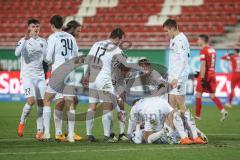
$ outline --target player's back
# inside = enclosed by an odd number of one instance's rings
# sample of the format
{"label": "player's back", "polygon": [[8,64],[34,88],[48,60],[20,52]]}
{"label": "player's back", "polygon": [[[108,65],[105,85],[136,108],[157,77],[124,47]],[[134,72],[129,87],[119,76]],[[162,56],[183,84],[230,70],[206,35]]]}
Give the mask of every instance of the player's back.
{"label": "player's back", "polygon": [[47,54],[47,58],[46,56],[47,61],[51,61],[52,63],[52,71],[53,71],[62,64],[67,61],[71,59],[76,56],[77,56],[78,49],[75,38],[70,34],[66,32],[60,31],[61,32],[56,32],[50,35],[48,39],[48,45]]}
{"label": "player's back", "polygon": [[[121,54],[122,52],[123,51],[110,40],[103,40],[105,41],[100,41],[95,43],[91,49],[89,53],[89,56],[92,56],[92,60],[90,63],[91,68],[97,69],[99,70],[97,74],[98,75],[93,75],[96,77],[96,81],[102,82],[107,81],[111,81],[112,76],[112,67],[113,57],[118,54]],[[93,73],[92,71],[91,73]]]}
{"label": "player's back", "polygon": [[216,53],[215,49],[212,48],[208,46],[204,47],[200,52],[201,55],[200,56],[201,60],[205,60],[206,64],[205,65],[206,73],[204,73],[208,76],[215,76],[215,71],[216,57]]}
{"label": "player's back", "polygon": [[172,109],[172,108],[165,99],[162,98],[158,96],[154,97],[144,98],[145,101],[144,101],[142,105],[143,105],[142,110],[145,114],[148,113],[162,114],[166,116]]}

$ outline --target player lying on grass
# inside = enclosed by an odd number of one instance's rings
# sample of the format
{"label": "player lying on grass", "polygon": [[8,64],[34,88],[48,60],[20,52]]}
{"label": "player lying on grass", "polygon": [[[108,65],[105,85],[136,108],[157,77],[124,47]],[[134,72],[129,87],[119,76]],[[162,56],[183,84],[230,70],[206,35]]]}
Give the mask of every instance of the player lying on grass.
{"label": "player lying on grass", "polygon": [[216,55],[216,51],[212,48],[209,45],[209,39],[207,35],[200,35],[198,39],[198,43],[201,47],[200,56],[201,65],[200,66],[200,72],[198,78],[196,89],[196,108],[195,119],[200,120],[202,104],[202,93],[209,93],[212,100],[216,105],[222,115],[221,119],[219,120],[222,122],[227,118],[228,114],[228,113],[224,108],[220,100],[220,99],[215,96],[216,88],[216,77],[215,73]]}
{"label": "player lying on grass", "polygon": [[[175,110],[170,106],[166,100],[160,97],[150,97],[148,98],[138,99],[133,106],[130,112],[128,132],[129,135],[132,135],[133,131],[136,130],[135,135],[135,143],[142,143],[144,138],[145,143],[153,143],[157,141],[162,137],[166,135],[164,127],[164,122],[168,123],[170,130],[171,135],[175,129],[180,137],[179,144],[190,144],[194,143],[199,144],[206,144],[199,136],[195,125],[191,120],[190,113],[187,109],[184,119],[184,122],[183,122],[179,111]],[[167,143],[176,143],[179,141],[174,141],[175,137],[168,136],[166,140]],[[182,123],[186,123],[187,128],[188,127],[191,134],[189,136],[185,131],[185,129]],[[144,126],[143,138],[141,138],[142,132],[140,129],[140,126]],[[172,137],[172,142],[171,140]]]}
{"label": "player lying on grass", "polygon": [[228,103],[226,105],[227,107],[232,108],[232,99],[233,101],[235,87],[240,84],[240,53],[239,49],[235,49],[234,52],[235,53],[224,55],[226,56],[221,57],[222,60],[230,61],[231,65],[232,72],[231,73],[231,90],[229,95],[228,96]]}
{"label": "player lying on grass", "polygon": [[46,86],[45,81],[45,77],[43,67],[43,61],[46,50],[47,45],[46,41],[42,38],[38,36],[40,29],[40,22],[36,19],[29,19],[27,23],[28,24],[27,31],[26,35],[19,41],[15,51],[15,56],[20,56],[21,60],[21,80],[23,84],[23,87],[27,101],[23,108],[23,109],[18,128],[18,136],[22,137],[24,133],[24,129],[27,118],[34,104],[37,103],[38,107],[37,112],[37,131],[36,138],[38,139],[43,132],[43,122],[42,118],[43,110],[43,103],[44,93]]}

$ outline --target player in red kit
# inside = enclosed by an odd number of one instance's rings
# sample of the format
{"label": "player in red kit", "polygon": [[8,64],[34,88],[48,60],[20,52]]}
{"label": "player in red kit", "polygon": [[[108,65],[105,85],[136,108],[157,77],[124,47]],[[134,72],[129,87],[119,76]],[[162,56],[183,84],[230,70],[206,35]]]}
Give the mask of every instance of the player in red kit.
{"label": "player in red kit", "polygon": [[240,58],[239,49],[235,49],[234,52],[234,53],[226,55],[220,58],[223,60],[226,60],[231,62],[232,73],[231,74],[231,91],[228,97],[228,103],[226,105],[227,107],[232,108],[232,101],[234,94],[234,90],[237,85],[240,84]]}
{"label": "player in red kit", "polygon": [[200,59],[201,63],[200,67],[200,71],[197,82],[196,92],[196,109],[195,118],[200,121],[201,108],[202,104],[201,100],[202,94],[203,92],[208,93],[209,93],[211,98],[218,108],[222,114],[222,116],[220,120],[222,122],[227,118],[228,114],[228,113],[224,108],[219,99],[215,95],[216,86],[215,69],[216,57],[216,53],[214,49],[210,47],[208,43],[209,39],[207,35],[200,35],[198,39],[198,42],[201,47],[200,54]]}

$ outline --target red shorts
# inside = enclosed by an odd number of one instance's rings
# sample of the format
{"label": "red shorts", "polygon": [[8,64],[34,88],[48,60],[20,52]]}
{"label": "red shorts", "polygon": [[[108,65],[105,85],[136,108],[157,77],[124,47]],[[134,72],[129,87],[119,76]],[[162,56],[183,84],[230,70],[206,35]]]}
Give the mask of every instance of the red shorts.
{"label": "red shorts", "polygon": [[196,91],[201,93],[205,92],[206,93],[215,93],[216,89],[216,77],[214,76],[213,76],[206,78],[207,86],[208,87],[204,88],[202,87],[201,78],[198,78],[197,81]]}

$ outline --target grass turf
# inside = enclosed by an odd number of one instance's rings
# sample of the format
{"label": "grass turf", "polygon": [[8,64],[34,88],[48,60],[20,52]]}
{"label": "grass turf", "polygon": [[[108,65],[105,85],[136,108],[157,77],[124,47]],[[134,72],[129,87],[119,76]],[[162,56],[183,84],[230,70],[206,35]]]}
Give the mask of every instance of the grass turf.
{"label": "grass turf", "polygon": [[[153,159],[169,159],[173,160],[177,159],[188,160],[215,160],[213,159],[222,160],[240,160],[240,107],[235,107],[229,111],[229,118],[223,123],[219,123],[220,115],[215,107],[203,107],[202,120],[197,122],[198,128],[208,135],[209,140],[209,144],[205,145],[192,145],[188,146],[176,145],[149,145],[145,144],[137,145],[125,142],[121,142],[114,144],[107,144],[101,141],[103,138],[103,133],[101,121],[101,117],[99,117],[95,120],[94,127],[94,135],[101,140],[97,143],[90,143],[83,141],[72,144],[66,143],[68,142],[61,143],[53,141],[49,142],[39,142],[34,140],[36,128],[35,120],[36,110],[34,106],[26,125],[24,138],[18,138],[16,130],[22,109],[24,103],[10,102],[0,102],[0,160],[4,160],[29,159],[33,160],[44,159],[54,159],[59,160],[66,159],[70,160],[75,159],[102,159],[106,160],[111,159],[115,160],[120,159],[128,160],[129,159],[137,159],[139,160],[144,159],[148,160]],[[85,121],[76,122],[76,132],[81,134],[83,137],[85,134]],[[86,110],[86,105],[79,104],[77,108],[78,112]],[[115,116],[114,127],[115,133],[118,133],[118,124],[116,120],[116,114]],[[52,136],[54,136],[54,126],[52,122],[51,127]],[[126,108],[129,112],[129,107]]]}

